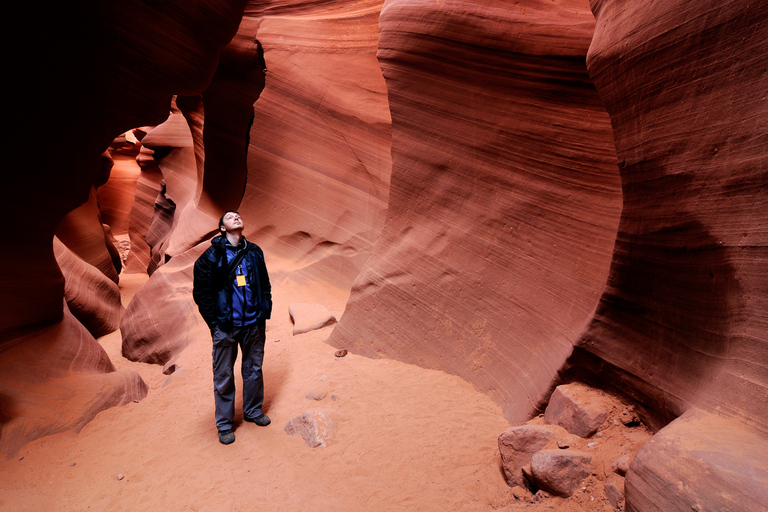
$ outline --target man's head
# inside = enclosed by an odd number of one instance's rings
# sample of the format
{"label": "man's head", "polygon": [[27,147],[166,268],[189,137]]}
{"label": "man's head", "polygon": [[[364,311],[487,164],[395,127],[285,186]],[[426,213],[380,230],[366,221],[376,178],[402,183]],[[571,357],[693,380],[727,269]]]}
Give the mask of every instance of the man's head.
{"label": "man's head", "polygon": [[233,210],[229,210],[223,214],[219,221],[219,229],[222,234],[224,234],[229,231],[235,231],[242,230],[244,225],[242,220],[238,212]]}

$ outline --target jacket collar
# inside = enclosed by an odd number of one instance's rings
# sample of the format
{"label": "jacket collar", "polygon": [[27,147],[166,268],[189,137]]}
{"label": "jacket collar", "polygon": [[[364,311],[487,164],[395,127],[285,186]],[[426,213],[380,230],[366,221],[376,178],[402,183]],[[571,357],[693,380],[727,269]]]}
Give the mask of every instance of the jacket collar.
{"label": "jacket collar", "polygon": [[231,247],[238,251],[243,249],[247,247],[248,243],[245,237],[241,237],[240,243],[234,248],[228,241],[225,236],[217,235],[212,239],[211,244],[217,247],[222,250],[226,250],[227,247]]}

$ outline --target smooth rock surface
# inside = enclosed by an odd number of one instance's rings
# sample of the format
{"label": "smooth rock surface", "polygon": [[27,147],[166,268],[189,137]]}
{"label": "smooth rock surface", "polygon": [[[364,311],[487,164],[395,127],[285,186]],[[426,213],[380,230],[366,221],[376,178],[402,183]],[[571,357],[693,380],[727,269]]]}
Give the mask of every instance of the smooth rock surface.
{"label": "smooth rock surface", "polygon": [[691,510],[710,510],[722,512],[768,511],[768,448],[761,432],[754,430],[742,421],[696,410],[691,410],[664,428],[646,443],[633,460],[626,478],[626,496],[627,510],[637,512]]}
{"label": "smooth rock surface", "polygon": [[514,5],[504,0],[437,2],[429,0],[392,0],[385,3],[379,19],[379,59],[387,84],[392,121],[392,176],[387,221],[372,254],[354,284],[345,313],[328,342],[334,346],[372,357],[389,357],[459,375],[501,403],[512,425],[526,421],[549,391],[554,377],[589,321],[605,284],[621,207],[621,195],[609,119],[586,72],[584,60],[594,28],[587,2],[563,0],[553,4]]}
{"label": "smooth rock surface", "polygon": [[608,0],[592,2],[598,25],[587,58],[588,68],[612,121],[625,201],[608,283],[594,319],[579,344],[583,356],[578,363],[657,412],[662,426],[693,405],[752,420],[768,430],[768,360],[765,349],[768,344],[768,227],[768,135],[768,74],[764,73],[768,51],[768,5],[760,2],[678,0],[641,5]]}
{"label": "smooth rock surface", "polygon": [[[104,151],[124,131],[147,125],[158,127],[145,148],[167,184],[157,225],[149,227],[161,177],[142,192],[138,233],[154,241],[142,249],[140,269],[151,268],[155,275],[124,318],[130,354],[171,367],[201,322],[189,295],[192,261],[204,248],[222,210],[237,207],[246,218],[247,236],[265,247],[267,256],[291,261],[274,283],[320,295],[312,282],[353,290],[347,309],[329,342],[354,354],[395,358],[459,375],[495,399],[515,425],[536,415],[555,382],[577,375],[631,396],[638,418],[658,429],[670,424],[708,448],[668,447],[665,428],[628,473],[627,509],[643,510],[743,503],[760,510],[766,486],[756,461],[765,460],[768,375],[768,217],[767,4],[750,0],[652,0],[639,5],[609,0],[549,2],[373,0],[310,2],[273,1],[246,3],[203,0],[158,4],[140,0],[129,4],[101,1],[24,10],[16,22],[28,29],[22,49],[11,53],[13,111],[11,149],[0,189],[0,365],[4,451],[61,428],[77,428],[100,409],[143,395],[136,374],[110,371],[90,334],[70,314],[64,300],[67,285],[85,293],[93,283],[65,282],[51,241],[59,228],[65,244],[107,275],[116,264],[108,233],[89,204],[88,216],[76,211],[109,173]],[[92,295],[84,309],[101,321],[113,314]],[[267,77],[261,75],[257,38],[263,46]],[[709,429],[707,413],[722,415],[723,424]],[[682,486],[678,502],[663,491]]]}
{"label": "smooth rock surface", "polygon": [[[62,227],[62,219],[88,200],[93,187],[105,181],[103,154],[116,137],[134,127],[157,124],[167,117],[172,95],[201,93],[214,73],[220,51],[235,33],[245,5],[245,0],[210,0],[124,3],[102,0],[87,3],[50,4],[42,8],[23,8],[14,12],[14,23],[25,29],[25,48],[12,56],[15,79],[10,95],[17,106],[6,120],[15,127],[11,145],[24,160],[3,167],[0,194],[0,290],[0,350],[3,367],[0,397],[13,396],[13,408],[4,397],[0,405],[3,415],[2,449],[12,451],[31,439],[68,428],[78,428],[100,410],[142,395],[147,390],[136,373],[111,372],[111,362],[101,362],[97,343],[66,310],[64,280],[56,262],[52,241],[55,233],[76,254],[83,252],[69,242],[74,238],[84,241],[106,238],[100,222],[81,236],[70,238],[71,226]],[[38,364],[49,364],[52,374],[79,367],[78,375],[59,379],[47,373],[34,374]],[[41,339],[54,358],[47,360],[32,348]],[[57,405],[52,414],[45,413],[46,405]],[[17,220],[25,220],[21,237]],[[52,398],[38,411],[48,392]],[[39,387],[24,387],[33,378]]]}
{"label": "smooth rock surface", "polygon": [[307,303],[297,303],[289,305],[289,314],[294,325],[293,332],[294,335],[304,333],[336,323],[336,318],[323,304]]}
{"label": "smooth rock surface", "polygon": [[[164,365],[167,369],[187,345],[199,339],[191,334],[195,328],[204,322],[191,298],[193,265],[196,259],[210,244],[205,242],[194,250],[177,257],[158,269],[135,295],[127,307],[120,324],[122,339],[122,354],[131,360]],[[157,301],[157,297],[163,297],[164,301]],[[204,341],[210,343],[210,338]]]}
{"label": "smooth rock surface", "polygon": [[64,304],[62,322],[15,338],[13,344],[4,343],[0,365],[0,408],[3,418],[0,428],[0,452],[6,456],[16,454],[20,448],[31,440],[67,430],[78,431],[102,410],[142,399],[147,395],[147,385],[135,371],[117,371],[100,345],[78,320],[72,315]]}
{"label": "smooth rock surface", "polygon": [[[135,199],[131,209],[129,227],[129,237],[131,249],[126,261],[125,272],[130,273],[147,273],[152,259],[151,248],[147,242],[147,238],[156,215],[166,213],[162,208],[164,203],[155,204],[161,195],[164,186],[162,173],[158,167],[154,165],[154,158],[141,158],[141,153],[137,159],[141,172],[136,182]],[[151,150],[141,149],[148,155]]]}
{"label": "smooth rock surface", "polygon": [[[265,249],[268,269],[270,256],[289,257],[309,289],[318,278],[340,288],[348,287],[366,259],[383,224],[391,168],[389,124],[385,85],[376,58],[376,24],[380,2],[346,2],[342,8],[332,5],[292,6],[281,1],[248,9],[211,85],[201,96],[176,98],[187,126],[174,119],[176,130],[163,127],[165,134],[152,131],[141,142],[153,148],[184,144],[185,151],[172,151],[159,161],[166,183],[164,198],[176,205],[173,215],[167,215],[150,258],[158,265],[199,254],[208,246],[210,236],[216,233],[218,219],[225,209],[238,209],[246,225],[245,236]],[[123,321],[125,353],[145,361],[172,361],[192,340],[172,326],[197,310],[192,301],[173,292],[175,299],[158,308],[128,307]],[[264,68],[256,67],[255,37],[264,45],[268,80],[258,79]],[[191,266],[173,267],[182,274],[158,279],[191,284]],[[150,304],[159,296],[151,279],[147,289],[137,293],[135,299]],[[204,129],[205,100],[217,102],[215,121]],[[247,139],[247,163],[232,153],[234,146],[244,151]],[[192,138],[170,139],[166,136],[186,130]],[[240,131],[224,122],[234,112]],[[204,145],[217,144],[209,160]],[[171,293],[171,287],[159,284],[164,293]],[[285,33],[294,33],[295,39],[286,40]],[[253,111],[252,125],[245,114]],[[323,46],[333,39],[333,49]],[[248,100],[259,100],[246,109]],[[146,237],[153,233],[154,221]]]}
{"label": "smooth rock surface", "polygon": [[100,216],[95,189],[91,188],[87,201],[67,214],[62,220],[56,229],[55,236],[75,254],[101,272],[117,284],[118,278],[118,269],[108,247],[111,243],[107,237]]}
{"label": "smooth rock surface", "polygon": [[[695,506],[716,510],[765,510],[768,488],[765,477],[755,472],[756,457],[762,456],[768,430],[768,272],[768,186],[768,116],[766,60],[768,53],[768,3],[748,1],[655,1],[641,5],[611,0],[592,1],[597,26],[587,59],[588,70],[611,118],[625,199],[609,279],[594,318],[571,362],[591,378],[608,382],[640,402],[644,420],[655,428],[684,423],[683,447],[667,446],[667,436],[648,444],[627,475],[627,510],[689,510]],[[695,408],[732,419],[715,435],[704,423],[697,430]],[[709,447],[696,455],[688,453],[692,443],[705,438]]]}
{"label": "smooth rock surface", "polygon": [[272,0],[249,5],[239,32],[258,30],[255,37],[263,44],[267,71],[265,88],[253,108],[254,116],[248,152],[248,178],[239,208],[246,224],[265,250],[290,259],[310,278],[319,278],[347,290],[373,248],[386,218],[391,168],[391,122],[386,86],[376,54],[378,49],[378,23],[382,0],[358,0],[305,3],[281,0]]}
{"label": "smooth rock surface", "polygon": [[66,247],[56,236],[53,244],[57,262],[65,279],[65,299],[71,312],[86,328],[95,338],[112,332],[118,328],[123,309],[118,285],[93,266],[85,262]]}

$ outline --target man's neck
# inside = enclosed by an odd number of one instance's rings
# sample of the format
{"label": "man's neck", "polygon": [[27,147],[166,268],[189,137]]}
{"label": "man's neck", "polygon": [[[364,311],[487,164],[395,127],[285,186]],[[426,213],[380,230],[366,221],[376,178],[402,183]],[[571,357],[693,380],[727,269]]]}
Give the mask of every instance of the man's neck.
{"label": "man's neck", "polygon": [[226,231],[225,236],[231,246],[236,247],[240,242],[242,238],[242,231]]}

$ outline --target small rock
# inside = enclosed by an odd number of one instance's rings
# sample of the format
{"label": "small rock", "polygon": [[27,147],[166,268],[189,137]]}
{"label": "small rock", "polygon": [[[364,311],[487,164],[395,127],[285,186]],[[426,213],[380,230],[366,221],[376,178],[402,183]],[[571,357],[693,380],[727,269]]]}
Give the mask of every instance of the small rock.
{"label": "small rock", "polygon": [[558,441],[557,444],[558,448],[562,449],[566,449],[570,447],[570,446],[568,443],[560,441]]}
{"label": "small rock", "polygon": [[604,488],[606,496],[613,507],[618,510],[621,506],[624,500],[624,495],[615,484],[611,483],[606,483]]}
{"label": "small rock", "polygon": [[534,482],[539,488],[561,497],[568,497],[572,495],[584,479],[592,473],[587,465],[591,462],[591,456],[585,453],[566,450],[543,450],[534,454],[531,461],[531,470]]}
{"label": "small rock", "polygon": [[335,354],[336,357],[339,358],[346,356],[348,352],[346,349],[343,349],[336,351]]}
{"label": "small rock", "polygon": [[68,465],[71,467],[72,467],[76,465],[76,462],[73,462]]}
{"label": "small rock", "polygon": [[305,443],[309,446],[313,448],[320,446],[325,446],[332,436],[333,428],[333,423],[329,417],[325,413],[318,411],[307,411],[289,421],[284,428],[285,432],[289,435],[301,435]]}
{"label": "small rock", "polygon": [[630,405],[626,407],[622,412],[619,417],[620,422],[626,426],[635,426],[639,425],[640,421],[638,417],[635,412],[634,407]]}
{"label": "small rock", "polygon": [[552,430],[543,426],[533,425],[524,425],[510,428],[500,435],[498,439],[498,446],[502,460],[502,464],[507,483],[511,487],[524,484],[522,470],[523,466],[529,464],[534,453],[544,447],[554,436]]}
{"label": "small rock", "polygon": [[612,406],[610,399],[605,393],[580,383],[573,383],[565,385],[558,386],[553,393],[544,414],[545,421],[549,424],[559,425],[571,433],[585,438],[594,434],[607,418]]}
{"label": "small rock", "polygon": [[280,342],[280,339],[275,339],[274,341],[275,343]]}
{"label": "small rock", "polygon": [[588,443],[588,448],[592,448],[596,447],[599,443],[597,442],[590,442],[592,443]]}
{"label": "small rock", "polygon": [[122,474],[118,474],[116,477],[117,480],[120,481],[124,479],[124,475]]}
{"label": "small rock", "polygon": [[306,394],[306,398],[311,399],[318,401],[320,401],[324,399],[327,395],[327,391],[318,391],[314,390],[316,391],[310,391]]}
{"label": "small rock", "polygon": [[18,459],[20,461],[24,459],[24,458],[23,454],[22,456],[19,456]]}
{"label": "small rock", "polygon": [[625,476],[629,469],[630,459],[628,455],[624,454],[617,459],[613,463],[611,467],[613,471],[617,474],[621,476]]}

